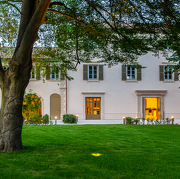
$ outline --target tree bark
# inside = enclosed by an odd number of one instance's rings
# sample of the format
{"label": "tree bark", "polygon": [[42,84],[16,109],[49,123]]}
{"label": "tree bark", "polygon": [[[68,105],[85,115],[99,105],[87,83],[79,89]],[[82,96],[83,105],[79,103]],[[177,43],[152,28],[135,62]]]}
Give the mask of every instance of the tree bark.
{"label": "tree bark", "polygon": [[[22,108],[23,98],[26,86],[27,86],[29,81],[28,76],[26,76],[26,80],[22,75],[20,72],[20,65],[16,62],[11,60],[8,70],[4,73],[4,77],[2,82],[3,84],[1,88],[2,94],[2,100],[1,113],[2,117],[1,122],[0,146],[0,150],[3,151],[8,152],[13,151],[17,151],[23,148],[21,136],[23,121],[22,112]],[[30,64],[26,70],[27,71],[31,72],[31,66]]]}
{"label": "tree bark", "polygon": [[39,3],[39,0],[22,0],[21,22],[20,25],[16,48],[12,59],[9,64],[9,68],[5,71],[3,69],[0,61],[0,85],[2,93],[2,101],[0,117],[0,151],[9,152],[13,151],[17,151],[24,148],[22,142],[21,133],[22,135],[22,127],[23,123],[22,110],[23,98],[25,90],[29,82],[32,65],[32,57],[31,59],[33,45],[36,39],[38,30],[44,19],[51,0],[41,0]]}

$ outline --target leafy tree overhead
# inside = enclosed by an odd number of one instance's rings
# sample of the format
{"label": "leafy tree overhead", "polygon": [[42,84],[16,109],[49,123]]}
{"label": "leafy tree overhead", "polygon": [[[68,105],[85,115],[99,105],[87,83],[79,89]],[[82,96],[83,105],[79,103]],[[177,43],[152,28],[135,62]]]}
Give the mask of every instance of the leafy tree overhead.
{"label": "leafy tree overhead", "polygon": [[[110,66],[120,62],[124,63],[129,62],[134,63],[139,55],[145,54],[149,51],[155,51],[161,49],[164,45],[168,45],[179,54],[178,43],[174,44],[174,39],[178,40],[179,12],[177,7],[179,7],[179,2],[171,0],[158,1],[148,0],[107,0],[103,1],[99,0],[75,0],[71,1],[65,0],[61,1],[57,0],[0,0],[0,32],[2,39],[2,45],[6,43],[15,47],[12,57],[9,63],[9,67],[5,72],[0,64],[0,83],[2,94],[2,103],[0,121],[0,151],[16,151],[23,148],[21,137],[22,126],[23,122],[22,111],[23,97],[26,87],[29,82],[32,65],[32,55],[33,47],[36,43],[44,45],[43,52],[41,48],[41,54],[50,61],[56,61],[60,62],[61,66],[70,69],[76,68],[77,64],[81,62],[88,62],[95,57],[98,57],[101,61],[106,63]],[[36,55],[40,54],[37,50]],[[51,48],[53,44],[55,48]],[[174,20],[170,21],[171,17]]]}

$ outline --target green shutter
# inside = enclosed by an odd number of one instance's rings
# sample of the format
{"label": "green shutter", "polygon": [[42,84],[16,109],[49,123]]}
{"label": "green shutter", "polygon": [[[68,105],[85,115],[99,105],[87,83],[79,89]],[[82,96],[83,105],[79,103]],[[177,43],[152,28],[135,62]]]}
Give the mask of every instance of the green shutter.
{"label": "green shutter", "polygon": [[36,65],[36,80],[40,80],[40,67],[37,67]]}
{"label": "green shutter", "polygon": [[164,66],[163,65],[159,65],[159,79],[160,81],[164,81]]}
{"label": "green shutter", "polygon": [[88,80],[88,65],[83,65],[83,80]]}
{"label": "green shutter", "polygon": [[141,81],[141,68],[140,68],[138,69],[137,70],[137,81]]}
{"label": "green shutter", "polygon": [[103,80],[103,65],[99,65],[99,80]]}
{"label": "green shutter", "polygon": [[65,80],[65,68],[62,67],[61,70],[60,76],[61,74],[60,79],[61,80]]}
{"label": "green shutter", "polygon": [[50,80],[50,67],[48,65],[46,68],[46,80]]}
{"label": "green shutter", "polygon": [[179,81],[179,75],[178,71],[175,71],[174,74],[174,81]]}
{"label": "green shutter", "polygon": [[122,65],[122,81],[126,81],[126,66],[124,65]]}

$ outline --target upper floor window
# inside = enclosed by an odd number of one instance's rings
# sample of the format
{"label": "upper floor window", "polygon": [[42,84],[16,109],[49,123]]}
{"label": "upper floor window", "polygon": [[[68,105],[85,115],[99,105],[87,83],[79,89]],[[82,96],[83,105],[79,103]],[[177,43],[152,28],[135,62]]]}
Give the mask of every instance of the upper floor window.
{"label": "upper floor window", "polygon": [[126,75],[127,80],[136,80],[136,69],[132,67],[128,66],[126,67],[127,73],[127,77]]}
{"label": "upper floor window", "polygon": [[31,71],[30,76],[30,80],[40,80],[40,68],[36,66],[32,68]]}
{"label": "upper floor window", "polygon": [[46,69],[46,80],[65,80],[65,73],[66,73],[64,69],[65,68],[57,67],[51,67],[47,66]]}
{"label": "upper floor window", "polygon": [[160,65],[159,68],[159,80],[162,81],[178,81],[179,80],[178,71],[173,72],[173,70],[169,70],[169,67],[164,65]]}
{"label": "upper floor window", "polygon": [[122,80],[125,81],[134,81],[138,80],[136,81],[141,81],[141,68],[137,69],[131,66],[122,65]]}
{"label": "upper floor window", "polygon": [[57,68],[51,67],[50,79],[53,80],[58,80],[59,78],[59,70]]}
{"label": "upper floor window", "polygon": [[102,80],[103,80],[103,65],[100,65],[96,64],[98,65],[93,65],[89,64],[89,65],[84,64],[83,67],[83,80],[95,81]]}
{"label": "upper floor window", "polygon": [[174,71],[170,70],[169,69],[166,65],[164,68],[164,80],[168,80],[169,81],[173,80],[173,72]]}
{"label": "upper floor window", "polygon": [[89,65],[88,68],[88,80],[97,80],[97,75],[98,77],[97,70],[97,65]]}
{"label": "upper floor window", "polygon": [[30,80],[35,80],[35,71],[33,67],[30,74]]}

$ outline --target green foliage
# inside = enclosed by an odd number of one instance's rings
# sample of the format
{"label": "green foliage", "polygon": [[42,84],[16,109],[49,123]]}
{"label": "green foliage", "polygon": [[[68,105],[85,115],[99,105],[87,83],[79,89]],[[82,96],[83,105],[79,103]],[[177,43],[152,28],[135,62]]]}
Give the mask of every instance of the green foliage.
{"label": "green foliage", "polygon": [[49,116],[50,115],[46,114],[42,117],[43,123],[44,124],[49,124]]}
{"label": "green foliage", "polygon": [[41,115],[41,98],[36,95],[36,93],[32,93],[32,90],[30,90],[29,93],[25,94],[23,101],[22,112],[23,116],[25,120],[24,119],[24,123],[29,123],[31,124],[36,123],[34,124],[39,123],[39,124],[41,123],[40,119],[42,118]]}
{"label": "green foliage", "polygon": [[[137,0],[129,1],[125,0],[103,1],[97,0],[91,1],[75,0],[73,1],[62,1],[64,2],[57,1],[54,6],[52,2],[47,13],[48,22],[41,26],[38,34],[40,38],[37,45],[42,44],[44,48],[34,53],[35,58],[47,65],[50,65],[47,63],[55,62],[57,67],[61,64],[62,68],[70,70],[75,69],[80,62],[89,62],[96,57],[102,62],[104,62],[110,66],[120,63],[130,63],[136,65],[136,59],[149,51],[153,51],[157,55],[167,47],[176,53],[176,57],[168,58],[170,61],[177,62],[179,61],[180,53],[180,24],[180,10],[179,12],[180,2],[176,0],[157,1],[147,0]],[[0,32],[4,42],[9,42],[11,45],[13,41],[16,41],[17,33],[17,25],[19,24],[21,3],[22,1],[19,0],[15,1],[8,0],[0,2]],[[180,67],[179,63],[174,68],[179,69]],[[45,58],[44,62],[41,61],[42,57]],[[163,55],[167,55],[165,51]],[[53,46],[57,48],[52,48]]]}
{"label": "green foliage", "polygon": [[145,124],[158,125],[173,124],[174,124],[172,120],[172,119],[167,118],[163,119],[155,119],[157,120],[153,119],[138,118],[126,117],[124,119],[124,124],[128,124],[133,125],[131,124],[135,125],[140,124],[144,125]]}
{"label": "green foliage", "polygon": [[126,124],[133,124],[133,118],[131,117],[126,117],[125,120],[126,120]]}
{"label": "green foliage", "polygon": [[77,120],[75,115],[70,114],[66,114],[64,115],[63,116],[63,123],[77,123]]}

